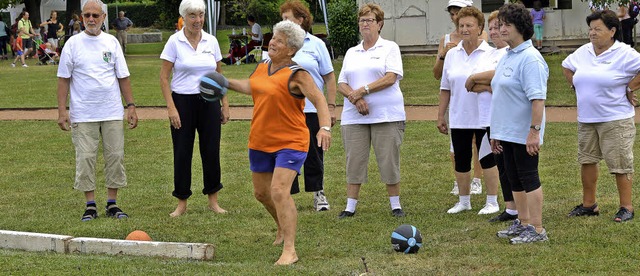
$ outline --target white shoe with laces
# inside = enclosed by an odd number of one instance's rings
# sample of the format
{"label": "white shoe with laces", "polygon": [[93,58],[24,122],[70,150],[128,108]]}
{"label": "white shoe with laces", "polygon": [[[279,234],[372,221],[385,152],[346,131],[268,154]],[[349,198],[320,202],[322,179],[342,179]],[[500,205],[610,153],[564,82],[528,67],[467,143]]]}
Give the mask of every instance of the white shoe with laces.
{"label": "white shoe with laces", "polygon": [[479,215],[490,214],[496,213],[500,211],[500,208],[498,204],[496,203],[486,203],[484,207],[478,212]]}
{"label": "white shoe with laces", "polygon": [[471,194],[481,194],[482,192],[482,187],[481,180],[477,178],[474,178],[471,183],[470,195]]}
{"label": "white shoe with laces", "polygon": [[330,206],[323,191],[322,190],[320,191],[314,192],[314,207],[316,211],[326,211],[330,209]]}
{"label": "white shoe with laces", "polygon": [[472,210],[471,205],[472,204],[468,203],[457,202],[454,206],[447,211],[447,213],[452,214],[458,213],[467,210]]}
{"label": "white shoe with laces", "polygon": [[454,181],[454,185],[453,188],[450,193],[454,195],[458,195],[459,194],[459,190],[457,181]]}

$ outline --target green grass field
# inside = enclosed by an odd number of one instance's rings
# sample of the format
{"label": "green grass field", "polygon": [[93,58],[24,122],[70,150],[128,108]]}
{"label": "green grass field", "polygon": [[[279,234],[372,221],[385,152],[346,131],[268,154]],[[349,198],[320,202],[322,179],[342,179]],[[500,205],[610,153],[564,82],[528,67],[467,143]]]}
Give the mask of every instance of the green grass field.
{"label": "green grass field", "polygon": [[[476,214],[484,203],[484,194],[472,197],[473,211],[455,215],[445,214],[458,198],[449,194],[453,178],[448,152],[449,137],[437,133],[434,122],[408,121],[402,151],[402,179],[401,200],[408,217],[394,219],[390,214],[389,202],[372,159],[369,168],[370,183],[363,186],[355,218],[337,220],[346,203],[345,180],[345,159],[339,127],[334,128],[332,148],[326,155],[325,191],[332,207],[331,211],[318,213],[312,210],[312,196],[308,192],[294,196],[299,214],[296,245],[300,261],[289,267],[272,266],[282,249],[271,245],[276,229],[269,215],[253,196],[247,153],[248,121],[233,121],[222,127],[221,151],[224,189],[220,193],[220,205],[230,213],[218,216],[206,209],[206,197],[200,194],[202,184],[199,154],[194,153],[193,192],[188,213],[178,218],[168,217],[178,201],[172,195],[173,164],[170,134],[166,120],[144,120],[136,130],[126,131],[126,164],[129,186],[121,191],[118,203],[131,217],[120,221],[106,218],[101,208],[99,219],[85,223],[79,222],[84,206],[82,193],[72,189],[75,168],[73,147],[69,133],[59,130],[54,121],[0,121],[0,191],[0,229],[90,237],[122,239],[132,230],[143,229],[156,241],[212,243],[217,248],[214,261],[196,261],[145,257],[39,253],[0,249],[0,275],[172,275],[358,275],[365,271],[360,258],[365,257],[369,268],[376,275],[458,275],[477,274],[500,275],[620,275],[637,273],[640,231],[636,221],[620,224],[611,221],[619,205],[615,184],[605,167],[601,168],[598,198],[602,216],[570,219],[565,215],[582,200],[579,167],[576,161],[576,123],[549,123],[541,153],[540,174],[545,195],[544,220],[550,239],[547,243],[515,246],[495,237],[495,232],[504,228],[507,224],[489,224],[486,220],[491,217]],[[0,64],[0,108],[50,108],[56,106],[56,66],[31,66],[27,68],[12,68],[3,60]],[[136,102],[140,106],[165,106],[159,87],[159,54],[163,44],[131,45],[128,59]],[[407,105],[437,105],[438,83],[432,77],[433,57],[404,56],[404,74],[401,84]],[[424,246],[417,255],[395,254],[390,245],[390,232],[402,223],[414,224],[423,234]],[[545,56],[551,70],[547,105],[575,105],[575,98],[562,77],[560,64],[565,55]],[[224,66],[225,75],[234,78],[246,78],[256,65]],[[105,203],[103,161],[99,156],[97,203],[102,209]],[[231,105],[251,105],[250,97],[231,92]],[[336,71],[340,71],[341,63],[338,59],[334,64]],[[638,156],[640,148],[636,145],[633,152]]]}

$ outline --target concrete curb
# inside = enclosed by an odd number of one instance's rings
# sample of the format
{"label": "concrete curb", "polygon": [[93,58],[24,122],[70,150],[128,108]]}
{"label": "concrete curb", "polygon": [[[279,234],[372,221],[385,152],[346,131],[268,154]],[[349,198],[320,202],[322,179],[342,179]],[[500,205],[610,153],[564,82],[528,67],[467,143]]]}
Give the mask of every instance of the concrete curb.
{"label": "concrete curb", "polygon": [[33,251],[53,252],[67,254],[73,253],[92,254],[123,255],[160,257],[186,259],[203,260],[213,260],[215,256],[215,248],[213,244],[199,243],[187,243],[121,240],[83,237],[75,238],[71,236],[26,232],[0,230],[0,248]]}
{"label": "concrete curb", "polygon": [[97,254],[118,255],[151,256],[203,260],[212,260],[214,257],[214,246],[210,244],[194,243],[159,242],[149,241],[138,241],[90,238],[81,237],[83,238],[74,238],[69,241],[69,253],[80,253]]}
{"label": "concrete curb", "polygon": [[61,235],[36,233],[0,230],[0,248],[19,249],[29,251],[50,251],[60,253],[64,253],[68,252],[68,242],[74,237]]}

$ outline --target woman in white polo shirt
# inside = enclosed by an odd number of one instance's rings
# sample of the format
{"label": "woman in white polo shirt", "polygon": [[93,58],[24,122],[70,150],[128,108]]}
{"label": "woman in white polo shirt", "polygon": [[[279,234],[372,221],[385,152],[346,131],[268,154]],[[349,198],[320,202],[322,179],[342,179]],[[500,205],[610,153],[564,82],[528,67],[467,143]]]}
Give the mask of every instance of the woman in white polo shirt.
{"label": "woman in white polo shirt", "polygon": [[[437,127],[441,133],[446,134],[451,130],[451,139],[454,150],[455,174],[459,189],[459,201],[451,208],[447,212],[452,214],[471,209],[470,197],[471,187],[471,168],[473,137],[477,137],[475,145],[478,150],[480,162],[487,187],[487,198],[485,206],[477,214],[491,214],[499,211],[499,206],[497,202],[498,176],[495,159],[489,148],[487,133],[488,132],[489,118],[488,114],[491,103],[491,96],[486,97],[480,93],[469,93],[465,87],[465,82],[471,73],[486,71],[485,64],[494,49],[485,41],[479,38],[484,28],[484,15],[476,7],[464,7],[458,12],[456,21],[462,41],[448,52],[444,63],[443,76],[441,80],[441,86],[439,110]],[[449,126],[444,116],[449,107]],[[480,146],[484,143],[484,148]]]}
{"label": "woman in white polo shirt", "polygon": [[183,29],[172,35],[167,42],[160,57],[163,61],[160,74],[161,87],[163,95],[167,103],[168,116],[170,121],[174,155],[174,190],[171,194],[179,200],[176,210],[169,215],[175,217],[182,215],[187,209],[187,200],[191,195],[191,167],[195,135],[197,130],[199,137],[199,146],[202,162],[203,180],[204,188],[201,192],[209,197],[209,209],[217,213],[227,212],[219,206],[217,196],[221,188],[220,147],[221,125],[227,122],[229,118],[228,102],[226,96],[222,98],[221,102],[210,102],[203,99],[199,93],[199,87],[200,77],[209,72],[214,71],[221,72],[221,55],[217,38],[203,31],[202,27],[204,23],[205,5],[202,0],[183,0],[180,5],[179,12],[184,19],[185,24]]}
{"label": "woman in white polo shirt", "polygon": [[403,76],[402,61],[398,45],[394,42],[384,39],[379,35],[384,23],[384,12],[378,4],[368,3],[360,8],[358,14],[359,31],[363,39],[361,43],[349,49],[344,58],[343,65],[338,81],[338,90],[349,100],[344,102],[341,120],[342,138],[346,154],[347,194],[347,207],[340,213],[339,218],[354,216],[361,184],[367,182],[367,173],[370,148],[373,146],[382,181],[386,184],[393,216],[400,217],[405,215],[401,207],[399,198],[400,184],[400,146],[403,140],[406,117],[403,98],[399,83]]}
{"label": "woman in white polo shirt", "polygon": [[640,54],[634,49],[620,41],[621,33],[620,22],[613,11],[605,10],[595,12],[587,17],[590,42],[582,46],[566,58],[562,63],[564,74],[568,82],[576,91],[578,118],[578,160],[581,165],[581,175],[583,191],[582,203],[573,209],[567,216],[599,216],[599,208],[596,202],[596,186],[598,178],[598,163],[604,158],[611,174],[615,175],[619,195],[620,207],[614,219],[617,223],[632,219],[634,214],[632,203],[633,148],[635,136],[634,111],[635,100],[633,91],[639,88]]}

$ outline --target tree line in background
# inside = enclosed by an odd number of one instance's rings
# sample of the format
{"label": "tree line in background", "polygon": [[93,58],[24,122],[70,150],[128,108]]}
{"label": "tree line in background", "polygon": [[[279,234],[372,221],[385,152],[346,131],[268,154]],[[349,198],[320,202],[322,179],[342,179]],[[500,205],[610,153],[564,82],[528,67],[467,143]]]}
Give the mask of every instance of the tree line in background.
{"label": "tree line in background", "polygon": [[[126,11],[126,16],[132,20],[137,27],[150,27],[162,29],[173,29],[179,16],[178,10],[181,0],[102,0],[108,7],[108,15],[110,22],[116,18],[116,10]],[[221,10],[218,24],[222,27],[229,25],[234,26],[243,26],[247,25],[246,19],[248,15],[254,15],[261,26],[268,28],[280,21],[279,5],[286,0],[221,0]],[[334,49],[336,55],[343,55],[348,48],[354,46],[359,40],[357,25],[357,7],[356,0],[327,0],[330,32],[329,40]],[[34,25],[38,25],[40,21],[40,6],[44,0],[0,0],[0,7],[24,3],[26,9],[30,14],[30,19]],[[73,13],[80,14],[80,8],[81,0],[66,0],[67,11],[58,11],[60,21],[64,24],[68,23]],[[301,0],[306,2],[316,22],[324,22],[324,16],[318,0]],[[5,19],[9,25],[14,22]]]}

